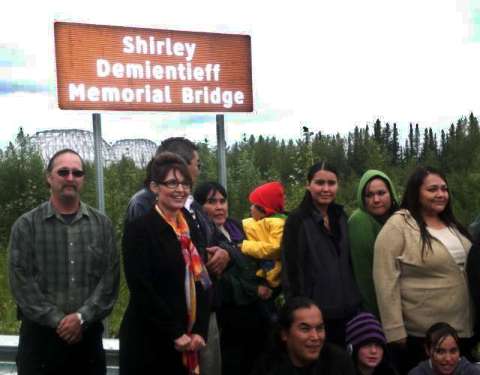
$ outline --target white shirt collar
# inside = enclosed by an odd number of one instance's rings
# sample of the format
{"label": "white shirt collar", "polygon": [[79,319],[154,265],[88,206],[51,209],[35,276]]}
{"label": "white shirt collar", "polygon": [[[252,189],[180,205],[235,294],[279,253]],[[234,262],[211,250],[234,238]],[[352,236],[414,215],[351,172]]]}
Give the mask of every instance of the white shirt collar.
{"label": "white shirt collar", "polygon": [[189,211],[191,211],[191,209],[190,209],[192,202],[193,204],[194,199],[193,195],[190,194],[187,198],[185,202],[184,207],[186,209]]}

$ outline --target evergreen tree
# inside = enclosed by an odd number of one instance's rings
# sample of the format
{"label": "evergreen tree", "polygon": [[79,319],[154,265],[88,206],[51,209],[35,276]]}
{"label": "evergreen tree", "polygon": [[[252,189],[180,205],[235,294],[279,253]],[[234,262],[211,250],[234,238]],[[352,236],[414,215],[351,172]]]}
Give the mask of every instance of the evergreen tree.
{"label": "evergreen tree", "polygon": [[381,123],[379,119],[377,119],[374,124],[374,139],[377,144],[382,144],[382,130]]}
{"label": "evergreen tree", "polygon": [[393,126],[392,138],[391,143],[391,148],[390,146],[392,158],[391,156],[392,163],[393,165],[397,165],[401,151],[401,148],[399,144],[399,136],[398,129],[396,123],[394,123]]}

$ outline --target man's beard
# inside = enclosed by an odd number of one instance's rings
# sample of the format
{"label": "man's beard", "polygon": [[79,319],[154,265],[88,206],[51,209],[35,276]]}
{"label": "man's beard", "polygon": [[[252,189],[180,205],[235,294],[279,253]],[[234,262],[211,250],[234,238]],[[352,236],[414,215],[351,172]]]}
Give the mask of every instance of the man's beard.
{"label": "man's beard", "polygon": [[[77,186],[71,185],[67,185],[63,187],[62,188],[60,195],[60,200],[65,204],[71,204],[75,202],[78,198],[78,191]],[[75,192],[69,191],[69,193],[65,194],[65,188],[69,188],[73,190]]]}

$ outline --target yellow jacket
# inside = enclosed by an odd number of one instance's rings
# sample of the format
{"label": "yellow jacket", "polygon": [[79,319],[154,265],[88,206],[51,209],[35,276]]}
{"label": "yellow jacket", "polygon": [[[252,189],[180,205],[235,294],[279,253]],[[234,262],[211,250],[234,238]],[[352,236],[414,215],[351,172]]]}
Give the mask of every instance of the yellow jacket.
{"label": "yellow jacket", "polygon": [[268,217],[257,221],[252,218],[243,219],[242,223],[247,239],[242,242],[241,250],[244,254],[260,260],[273,260],[274,264],[273,268],[267,271],[261,268],[257,271],[257,276],[261,277],[266,279],[270,287],[278,287],[280,283],[281,262],[280,261],[280,248],[285,221],[285,217]]}

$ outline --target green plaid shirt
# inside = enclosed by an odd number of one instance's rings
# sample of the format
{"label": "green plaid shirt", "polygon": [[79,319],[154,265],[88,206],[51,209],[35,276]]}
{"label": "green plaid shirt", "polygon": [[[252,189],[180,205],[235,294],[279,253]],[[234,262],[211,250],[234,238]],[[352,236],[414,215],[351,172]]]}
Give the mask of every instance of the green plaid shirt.
{"label": "green plaid shirt", "polygon": [[26,318],[43,325],[55,328],[66,314],[80,312],[85,322],[99,321],[107,316],[111,311],[118,295],[119,281],[119,258],[116,249],[113,226],[107,217],[91,207],[83,203],[73,220],[69,225],[48,201],[22,216],[14,224],[12,228],[9,247],[9,280],[12,293],[21,312]]}

